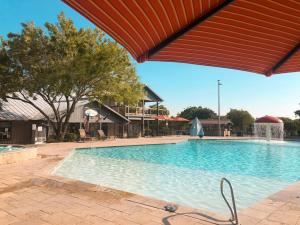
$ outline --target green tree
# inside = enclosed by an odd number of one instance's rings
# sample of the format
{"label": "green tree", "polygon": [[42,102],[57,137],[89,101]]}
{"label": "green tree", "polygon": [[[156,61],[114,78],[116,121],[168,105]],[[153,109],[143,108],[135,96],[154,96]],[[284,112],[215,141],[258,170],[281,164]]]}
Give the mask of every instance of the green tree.
{"label": "green tree", "polygon": [[193,118],[198,117],[198,119],[213,119],[217,117],[217,114],[212,110],[208,108],[202,108],[200,105],[199,107],[193,106],[194,107],[189,107],[183,110],[183,111],[178,114],[178,116],[188,119],[195,119]]}
{"label": "green tree", "polygon": [[248,111],[235,109],[231,109],[227,114],[227,118],[230,119],[233,124],[233,130],[236,132],[248,133],[251,129],[253,122],[254,124],[254,119]]}
{"label": "green tree", "polygon": [[296,136],[298,135],[298,131],[300,130],[300,124],[298,119],[293,120],[293,119],[288,118],[284,117],[279,118],[283,121],[284,125],[284,127],[285,135],[289,137]]}
{"label": "green tree", "polygon": [[[164,115],[169,115],[170,113],[166,106],[162,105],[160,105],[159,104],[158,109],[162,111],[160,112]],[[157,110],[157,105],[155,104],[148,107],[155,110]]]}
{"label": "green tree", "polygon": [[[46,32],[32,23],[23,23],[21,33],[9,33],[7,39],[1,38],[0,43],[0,99],[4,100],[13,99],[28,103],[38,110],[53,127],[55,134],[58,139],[63,139],[67,129],[70,117],[80,99],[87,97],[91,100],[105,101],[109,99],[117,102],[129,104],[134,104],[142,97],[142,85],[139,80],[134,67],[131,62],[127,52],[115,42],[105,38],[105,34],[98,29],[76,29],[72,20],[68,19],[61,13],[56,24],[45,23]],[[52,116],[45,112],[36,102],[38,98],[43,99],[50,107]],[[59,102],[66,101],[67,107],[62,114]]]}
{"label": "green tree", "polygon": [[294,114],[300,118],[300,110],[297,110],[293,113],[296,113]]}

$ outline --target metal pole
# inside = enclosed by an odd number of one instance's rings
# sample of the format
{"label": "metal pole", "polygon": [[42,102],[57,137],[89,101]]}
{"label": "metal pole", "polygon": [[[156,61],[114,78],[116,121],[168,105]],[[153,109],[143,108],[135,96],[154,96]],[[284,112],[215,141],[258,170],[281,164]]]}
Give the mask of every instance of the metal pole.
{"label": "metal pole", "polygon": [[157,124],[156,130],[157,128],[157,132],[156,136],[159,136],[159,117],[158,119],[159,113],[159,102],[156,102],[156,108],[157,106],[156,111],[157,119],[157,123],[156,126]]}
{"label": "metal pole", "polygon": [[221,85],[220,80],[218,80],[218,122],[219,136],[221,136],[221,123],[220,119],[221,121],[220,116],[220,87],[222,84]]}
{"label": "metal pole", "polygon": [[142,101],[142,137],[146,136],[145,135],[145,128],[144,119],[145,105],[144,98]]}

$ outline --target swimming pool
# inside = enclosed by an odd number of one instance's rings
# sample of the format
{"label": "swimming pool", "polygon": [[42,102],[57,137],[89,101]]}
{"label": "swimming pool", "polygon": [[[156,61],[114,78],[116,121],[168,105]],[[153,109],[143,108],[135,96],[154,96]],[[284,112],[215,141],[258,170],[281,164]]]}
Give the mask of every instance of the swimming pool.
{"label": "swimming pool", "polygon": [[0,145],[0,153],[5,152],[7,152],[16,150],[20,150],[24,147],[18,146],[12,146],[8,145],[4,146],[5,145]]}
{"label": "swimming pool", "polygon": [[228,211],[220,195],[219,184],[222,177],[228,178],[231,182],[235,192],[238,210],[248,207],[252,204],[282,189],[292,183],[300,179],[300,144],[291,142],[277,142],[245,141],[198,140],[188,141],[176,144],[150,145],[118,147],[94,148],[78,149],[72,152],[54,172],[54,174],[83,181],[160,199],[196,208],[201,208],[220,213],[227,213]]}

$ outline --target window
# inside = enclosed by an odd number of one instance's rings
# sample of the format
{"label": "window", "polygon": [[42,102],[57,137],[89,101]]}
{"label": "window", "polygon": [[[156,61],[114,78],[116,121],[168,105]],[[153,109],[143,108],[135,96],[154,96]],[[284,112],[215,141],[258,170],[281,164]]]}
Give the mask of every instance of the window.
{"label": "window", "polygon": [[11,132],[12,126],[11,122],[0,122],[0,141],[3,140],[10,140],[11,138]]}

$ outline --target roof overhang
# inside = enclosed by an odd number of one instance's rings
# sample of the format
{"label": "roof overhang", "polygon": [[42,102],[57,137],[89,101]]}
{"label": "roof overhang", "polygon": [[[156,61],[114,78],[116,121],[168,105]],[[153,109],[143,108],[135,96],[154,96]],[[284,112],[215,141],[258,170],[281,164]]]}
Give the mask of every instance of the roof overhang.
{"label": "roof overhang", "polygon": [[147,102],[162,102],[163,100],[157,93],[152,90],[149,86],[145,85],[144,84],[144,89],[146,93],[144,94],[152,96],[149,99],[149,96],[145,96],[145,97],[144,101]]}

